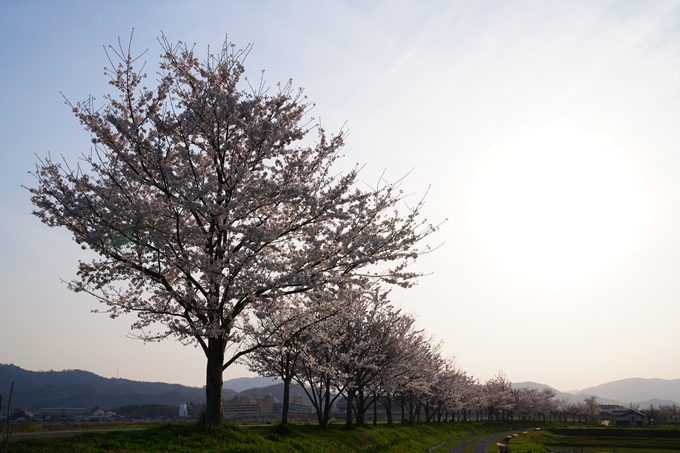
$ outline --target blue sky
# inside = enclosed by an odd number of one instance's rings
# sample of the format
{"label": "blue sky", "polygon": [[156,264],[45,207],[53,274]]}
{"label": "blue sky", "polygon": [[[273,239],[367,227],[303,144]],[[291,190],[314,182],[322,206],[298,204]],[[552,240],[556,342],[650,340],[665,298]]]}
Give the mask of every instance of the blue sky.
{"label": "blue sky", "polygon": [[[365,164],[361,179],[371,185],[383,171],[393,180],[409,174],[403,186],[415,199],[429,190],[425,215],[435,223],[447,219],[432,242],[442,247],[419,261],[416,269],[429,273],[414,290],[392,292],[394,301],[418,314],[419,324],[444,341],[444,351],[469,373],[484,381],[502,369],[512,381],[533,380],[567,391],[627,377],[679,378],[680,252],[680,152],[680,2],[389,1],[375,2],[252,1],[29,2],[6,0],[0,3],[0,324],[0,361],[32,369],[84,368],[102,375],[203,385],[204,359],[200,350],[170,342],[146,345],[125,337],[133,320],[90,313],[98,304],[86,296],[71,294],[59,280],[73,277],[78,259],[87,258],[64,231],[48,229],[32,216],[28,192],[20,186],[35,184],[28,172],[47,153],[75,162],[80,153],[89,151],[89,138],[72,115],[60,93],[73,102],[108,93],[103,45],[126,42],[134,28],[133,50],[146,53],[150,80],[160,51],[156,36],[195,43],[199,53],[221,46],[226,35],[239,46],[255,43],[245,65],[251,78],[258,79],[263,68],[269,85],[292,78],[316,105],[313,111],[328,131],[350,130],[342,166]],[[243,367],[227,370],[225,378],[246,374]]]}

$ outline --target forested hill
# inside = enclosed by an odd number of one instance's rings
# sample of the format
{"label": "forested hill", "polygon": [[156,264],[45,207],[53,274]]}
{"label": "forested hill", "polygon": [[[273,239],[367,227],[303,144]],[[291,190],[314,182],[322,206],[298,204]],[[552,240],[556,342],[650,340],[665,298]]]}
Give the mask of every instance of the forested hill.
{"label": "forested hill", "polygon": [[[188,402],[204,402],[206,391],[202,388],[156,382],[142,382],[125,379],[105,378],[90,372],[81,370],[49,371],[29,371],[13,365],[0,364],[0,393],[6,396],[13,380],[16,387],[12,403],[13,407],[28,410],[36,410],[42,407],[92,407],[96,405],[104,408],[108,408],[131,404],[178,404]],[[233,396],[236,392],[225,390],[225,398]]]}

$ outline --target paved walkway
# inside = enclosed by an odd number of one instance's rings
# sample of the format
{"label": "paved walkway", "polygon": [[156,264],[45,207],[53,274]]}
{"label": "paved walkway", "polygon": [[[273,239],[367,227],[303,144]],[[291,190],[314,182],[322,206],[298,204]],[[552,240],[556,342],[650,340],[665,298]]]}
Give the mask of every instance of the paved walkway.
{"label": "paved walkway", "polygon": [[498,439],[503,438],[506,436],[526,431],[528,429],[524,429],[511,431],[476,437],[462,442],[450,449],[445,453],[462,453],[465,447],[473,443],[477,443],[472,453],[486,453],[488,447]]}

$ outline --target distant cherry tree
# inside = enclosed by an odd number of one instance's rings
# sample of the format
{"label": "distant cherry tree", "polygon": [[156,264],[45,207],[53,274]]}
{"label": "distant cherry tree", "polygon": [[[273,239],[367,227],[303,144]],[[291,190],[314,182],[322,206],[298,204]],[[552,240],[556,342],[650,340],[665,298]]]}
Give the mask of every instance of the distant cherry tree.
{"label": "distant cherry tree", "polygon": [[456,378],[456,394],[455,409],[458,414],[459,420],[466,421],[472,420],[472,412],[475,411],[478,415],[481,408],[485,406],[483,389],[479,384],[478,380],[463,371]]}
{"label": "distant cherry tree", "polygon": [[584,398],[584,414],[587,420],[591,422],[595,423],[596,419],[601,415],[601,405],[597,401],[597,396],[592,395]]}
{"label": "distant cherry tree", "polygon": [[[320,320],[308,326],[303,332],[297,345],[299,349],[295,358],[295,367],[292,373],[293,378],[305,391],[315,410],[319,427],[326,429],[336,402],[342,395],[348,383],[348,379],[339,373],[338,365],[343,359],[342,352],[340,346],[347,342],[347,335],[350,325],[349,317],[340,312],[335,316],[326,316],[319,311]],[[346,292],[342,292],[340,297],[344,299],[344,303],[353,301]]]}
{"label": "distant cherry tree", "polygon": [[409,336],[402,347],[406,352],[401,359],[400,365],[392,371],[395,377],[391,380],[390,385],[394,398],[398,403],[401,409],[401,424],[412,423],[419,420],[422,407],[429,395],[437,372],[440,368],[442,359],[439,352],[442,344],[434,342],[433,338],[422,331]]}
{"label": "distant cherry tree", "polygon": [[265,313],[259,313],[248,337],[247,350],[254,350],[242,360],[250,370],[264,376],[273,376],[282,380],[284,386],[281,417],[281,425],[287,425],[290,406],[290,392],[291,384],[299,368],[298,363],[307,349],[306,341],[313,335],[316,324],[325,324],[329,318],[340,315],[346,308],[346,304],[341,304],[328,293],[316,291],[295,295],[288,298],[287,303]]}
{"label": "distant cherry tree", "polygon": [[[110,49],[112,67],[105,70],[117,95],[106,96],[101,106],[92,98],[70,107],[92,138],[93,148],[75,165],[45,157],[36,165],[37,186],[30,189],[37,216],[50,227],[67,227],[77,243],[99,255],[98,259],[80,262],[77,278],[70,283],[71,290],[91,293],[107,306],[111,317],[135,311],[139,319],[132,326],[143,340],[154,341],[173,336],[186,343],[198,344],[206,356],[206,422],[214,425],[222,420],[222,372],[241,356],[259,347],[256,343],[243,348],[244,329],[254,316],[286,301],[290,295],[325,287],[336,287],[349,279],[371,279],[408,287],[418,275],[406,269],[426,249],[417,244],[436,229],[419,218],[422,201],[396,211],[404,196],[398,186],[382,180],[372,188],[357,187],[357,168],[342,173],[335,169],[345,134],[329,135],[307,115],[312,105],[288,82],[270,90],[263,83],[243,83],[244,61],[250,49],[238,50],[229,42],[202,61],[184,43],[172,44],[163,37],[161,58],[156,82],[147,87],[129,48]],[[303,140],[314,129],[317,139],[304,144]]]}
{"label": "distant cherry tree", "polygon": [[448,413],[454,410],[456,406],[458,397],[458,384],[464,373],[456,365],[453,357],[442,359],[438,370],[436,371],[425,406],[426,421],[436,421],[441,422],[443,416],[445,422],[448,417]]}
{"label": "distant cherry tree", "polygon": [[484,384],[484,388],[487,398],[487,407],[488,419],[492,420],[495,415],[497,421],[502,418],[505,419],[513,409],[514,405],[514,398],[511,387],[511,383],[507,379],[505,374],[500,370],[499,373],[491,378]]}
{"label": "distant cherry tree", "polygon": [[337,360],[338,374],[343,376],[342,386],[347,400],[346,426],[351,427],[353,414],[359,424],[365,424],[365,414],[371,405],[375,407],[377,400],[376,394],[381,379],[391,368],[395,360],[399,360],[399,343],[405,333],[404,328],[408,329],[413,321],[392,306],[387,298],[387,294],[377,289],[363,292],[349,305],[350,309],[343,314],[347,319],[347,328],[343,337],[343,342],[338,345],[339,353],[339,360]]}
{"label": "distant cherry tree", "polygon": [[662,404],[658,406],[659,416],[664,422],[678,423],[678,417],[680,410],[677,404],[673,403],[674,404]]}

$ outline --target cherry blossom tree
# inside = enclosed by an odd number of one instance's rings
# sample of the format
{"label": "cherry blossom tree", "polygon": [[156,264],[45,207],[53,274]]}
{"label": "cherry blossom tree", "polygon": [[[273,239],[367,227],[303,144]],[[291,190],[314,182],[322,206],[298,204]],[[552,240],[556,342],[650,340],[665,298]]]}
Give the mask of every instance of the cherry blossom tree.
{"label": "cherry blossom tree", "polygon": [[566,398],[559,398],[555,400],[557,414],[556,415],[556,422],[558,419],[563,421],[567,421],[568,411],[570,407],[570,401]]}
{"label": "cherry blossom tree", "polygon": [[[47,226],[68,228],[77,243],[99,255],[98,259],[80,262],[77,278],[68,285],[73,290],[89,293],[105,304],[111,317],[133,312],[139,317],[132,326],[146,342],[174,337],[185,343],[197,343],[206,356],[206,422],[218,424],[222,418],[222,373],[230,364],[261,345],[243,347],[244,329],[251,316],[287,299],[292,294],[339,285],[349,279],[373,279],[408,287],[417,276],[406,267],[428,248],[418,248],[418,243],[436,229],[419,219],[422,201],[396,211],[404,197],[398,185],[381,180],[371,189],[357,188],[357,168],[344,172],[334,170],[345,136],[343,132],[330,136],[307,116],[311,106],[289,81],[270,91],[264,84],[243,83],[244,61],[251,47],[241,50],[228,43],[202,61],[184,43],[173,44],[161,37],[162,53],[155,87],[144,87],[145,75],[135,68],[140,64],[128,47],[109,50],[111,67],[105,70],[116,93],[105,97],[103,105],[96,105],[94,97],[70,107],[92,137],[93,148],[75,165],[45,157],[36,166],[37,187],[30,188],[36,214]],[[312,129],[317,131],[316,141],[302,142]]]}
{"label": "cherry blossom tree", "polygon": [[555,422],[557,419],[557,411],[559,406],[559,402],[555,398],[557,393],[554,389],[550,388],[544,388],[539,392],[538,396],[538,400],[537,409],[539,414],[543,416],[544,422],[546,414],[550,417],[553,413],[555,417]]}
{"label": "cherry blossom tree", "polygon": [[[394,397],[403,394],[404,387],[418,380],[422,366],[432,348],[431,339],[421,330],[415,328],[415,316],[395,310],[390,312],[388,335],[382,337],[382,344],[379,348],[381,359],[381,367],[378,374],[369,387],[375,401],[380,402],[385,409],[388,424],[393,423],[392,410]],[[377,416],[374,404],[374,423],[377,423]]]}
{"label": "cherry blossom tree", "polygon": [[327,317],[305,329],[300,341],[301,349],[296,361],[296,366],[293,372],[293,379],[300,384],[312,403],[316,411],[318,424],[322,429],[326,429],[335,403],[341,396],[349,382],[346,376],[341,375],[338,363],[344,360],[340,346],[347,342],[346,336],[349,329],[349,317],[340,315]]}
{"label": "cherry blossom tree", "polygon": [[663,421],[674,423],[678,423],[678,419],[679,409],[676,403],[671,404],[663,404],[658,407],[659,412],[659,416]]}
{"label": "cherry blossom tree", "polygon": [[[290,376],[303,386],[316,410],[320,427],[326,428],[334,404],[343,394],[348,395],[347,418],[351,426],[352,402],[353,396],[359,393],[374,380],[377,373],[383,368],[382,364],[391,353],[388,347],[380,351],[380,346],[386,346],[378,337],[389,331],[391,319],[386,318],[390,310],[384,295],[370,285],[350,285],[333,295],[335,303],[327,303],[332,298],[327,295],[321,305],[311,308],[306,327],[300,330],[294,341],[275,346],[272,351],[262,350],[254,355],[259,355],[260,369],[282,369],[286,367]],[[362,417],[365,410],[359,410],[357,416]],[[282,361],[278,353],[279,349],[284,353]],[[364,407],[364,400],[360,398],[360,407]]]}
{"label": "cherry blossom tree", "polygon": [[338,316],[346,309],[345,305],[339,303],[327,294],[316,291],[293,295],[286,303],[266,313],[259,312],[257,316],[257,326],[250,330],[249,343],[246,349],[254,351],[243,359],[251,370],[263,376],[274,376],[281,379],[284,385],[281,420],[281,425],[287,425],[290,402],[290,386],[299,368],[298,363],[306,349],[306,342],[309,338],[309,330],[313,331],[316,324],[324,323],[333,316]]}
{"label": "cherry blossom tree", "polygon": [[537,389],[529,388],[520,388],[518,389],[513,389],[512,393],[514,397],[514,402],[513,417],[516,416],[521,420],[525,420],[532,415],[534,415],[537,404],[539,398]]}
{"label": "cherry blossom tree", "polygon": [[555,418],[557,417],[558,401],[554,399],[556,392],[553,388],[545,388],[540,390],[533,388],[521,388],[517,389],[513,389],[512,392],[514,399],[514,405],[512,411],[512,415],[524,419],[536,419],[545,421],[546,414],[550,415],[555,412]]}
{"label": "cherry blossom tree", "polygon": [[299,310],[297,306],[290,304],[273,313],[261,317],[262,330],[263,334],[257,335],[252,345],[262,345],[245,358],[250,370],[264,376],[274,376],[283,380],[284,387],[281,420],[281,424],[285,426],[288,422],[290,395],[290,387],[297,362],[301,352],[300,337],[312,321],[306,318],[307,312]]}
{"label": "cherry blossom tree", "polygon": [[440,422],[443,416],[446,422],[449,411],[453,411],[458,406],[459,390],[459,382],[465,378],[465,373],[456,366],[453,358],[446,358],[441,360],[440,367],[437,371],[430,390],[429,400],[425,404],[426,418],[427,422],[435,420]]}
{"label": "cherry blossom tree", "polygon": [[344,337],[345,341],[340,347],[339,371],[347,381],[343,385],[347,401],[346,426],[351,428],[352,420],[352,408],[358,424],[365,424],[365,413],[372,404],[375,408],[381,383],[393,368],[395,362],[399,360],[403,340],[414,323],[413,317],[402,313],[390,304],[385,293],[376,288],[363,293],[363,297],[351,304],[352,310],[346,314],[348,318],[348,328]]}
{"label": "cherry blossom tree", "polygon": [[584,405],[585,415],[586,419],[595,424],[597,418],[601,413],[601,407],[597,400],[597,396],[592,395],[584,398]]}
{"label": "cherry blossom tree", "polygon": [[487,395],[487,405],[488,419],[492,421],[494,414],[497,420],[502,416],[504,420],[508,412],[512,410],[514,401],[510,382],[507,379],[503,372],[499,372],[497,375],[491,378],[486,382],[484,387]]}
{"label": "cherry blossom tree", "polygon": [[441,357],[439,353],[442,343],[435,343],[431,337],[421,331],[410,337],[404,348],[409,352],[404,357],[399,370],[396,374],[397,378],[393,382],[394,387],[393,394],[401,408],[401,423],[406,424],[406,412],[408,412],[408,422],[412,423],[419,418],[421,409],[430,393],[431,388],[437,372],[441,366]]}
{"label": "cherry blossom tree", "polygon": [[479,381],[462,370],[455,381],[455,386],[456,400],[454,408],[459,415],[459,421],[462,414],[462,421],[466,421],[471,420],[471,414],[473,410],[477,411],[484,406],[482,401],[483,397],[482,387],[479,385]]}
{"label": "cherry blossom tree", "polygon": [[585,405],[581,402],[568,402],[565,408],[565,413],[571,416],[573,422],[578,420],[580,422],[582,417],[585,412]]}

